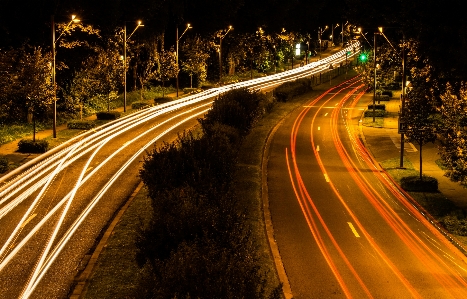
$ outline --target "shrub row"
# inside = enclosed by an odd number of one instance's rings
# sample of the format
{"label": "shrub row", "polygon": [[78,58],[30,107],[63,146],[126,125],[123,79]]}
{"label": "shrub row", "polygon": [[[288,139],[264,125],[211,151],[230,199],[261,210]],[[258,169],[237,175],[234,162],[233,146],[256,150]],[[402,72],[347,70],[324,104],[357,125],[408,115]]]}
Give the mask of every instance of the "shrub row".
{"label": "shrub row", "polygon": [[[375,110],[375,117],[384,117],[386,115],[386,111],[384,110]],[[370,110],[365,110],[364,115],[364,117],[373,117],[373,111],[372,109]]]}
{"label": "shrub row", "polygon": [[401,186],[404,190],[408,191],[423,192],[434,192],[438,190],[438,182],[436,178],[425,176],[423,176],[421,180],[419,176],[410,176],[408,177],[403,177],[401,180]]}
{"label": "shrub row", "polygon": [[113,120],[118,119],[121,115],[121,113],[117,111],[100,111],[102,112],[97,112],[96,115],[98,120]]}
{"label": "shrub row", "polygon": [[381,94],[384,95],[389,96],[391,99],[393,96],[393,92],[390,90],[383,90]]}
{"label": "shrub row", "polygon": [[201,92],[201,90],[197,88],[184,88],[183,91],[184,94],[191,94]]}
{"label": "shrub row", "polygon": [[143,109],[151,106],[151,105],[145,102],[138,101],[131,103],[131,108],[134,109]]}
{"label": "shrub row", "polygon": [[[266,298],[264,273],[260,271],[260,260],[253,241],[245,210],[240,205],[231,186],[238,156],[238,144],[258,118],[269,100],[261,94],[242,89],[222,94],[214,103],[212,108],[200,122],[202,135],[194,136],[191,132],[180,134],[174,143],[165,143],[148,154],[144,161],[140,175],[148,190],[152,205],[152,218],[149,224],[141,229],[136,240],[137,251],[136,256],[138,264],[142,269],[142,278],[135,294],[136,298]],[[269,298],[280,298],[279,286]]]}
{"label": "shrub row", "polygon": [[49,144],[47,140],[38,140],[34,141],[29,139],[21,139],[18,143],[18,151],[22,153],[44,153],[48,150],[49,146]]}
{"label": "shrub row", "polygon": [[67,123],[67,128],[70,129],[89,130],[95,127],[95,123],[93,121],[87,120],[74,120]]}
{"label": "shrub row", "polygon": [[298,95],[300,95],[312,90],[312,79],[308,78],[301,78],[294,81],[286,82],[278,86],[274,91],[274,95],[278,101],[285,102],[289,100]]}
{"label": "shrub row", "polygon": [[163,97],[158,97],[154,99],[154,103],[157,104],[161,104],[165,103],[170,102],[173,100],[171,97],[165,96]]}
{"label": "shrub row", "polygon": [[[386,107],[385,104],[375,104],[375,110],[385,110]],[[373,104],[369,104],[368,106],[368,110],[373,110]]]}
{"label": "shrub row", "polygon": [[9,162],[7,158],[3,156],[0,156],[0,174],[3,173],[7,172],[9,169]]}

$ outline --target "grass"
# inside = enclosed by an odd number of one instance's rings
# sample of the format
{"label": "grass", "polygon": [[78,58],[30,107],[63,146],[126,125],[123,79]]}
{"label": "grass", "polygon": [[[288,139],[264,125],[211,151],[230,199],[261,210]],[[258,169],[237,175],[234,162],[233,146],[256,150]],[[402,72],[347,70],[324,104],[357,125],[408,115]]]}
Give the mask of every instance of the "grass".
{"label": "grass", "polygon": [[100,255],[94,271],[88,284],[83,298],[101,299],[108,298],[131,298],[138,285],[138,277],[139,269],[134,259],[136,248],[134,244],[134,239],[138,228],[149,220],[151,215],[151,204],[145,188],[142,188],[123,215],[117,227],[113,232],[111,237]]}
{"label": "grass", "polygon": [[[467,219],[464,211],[458,207],[441,193],[439,192],[408,192],[413,199],[421,206],[439,223],[460,242],[463,246],[467,246]],[[393,158],[380,162],[380,164],[396,182],[400,184],[400,182],[403,177],[414,176],[419,176],[419,171],[415,170],[410,160],[404,159],[404,163],[405,169],[399,169],[400,158]]]}
{"label": "grass", "polygon": [[[0,128],[0,145],[5,144],[10,142],[27,136],[32,135],[33,129],[33,128],[32,124],[11,124],[9,125],[1,125]],[[41,124],[36,124],[36,131],[42,130],[45,127]]]}
{"label": "grass", "polygon": [[384,127],[384,118],[382,117],[375,117],[375,122],[373,122],[373,117],[364,117],[363,120],[362,125],[364,126],[371,127],[380,128]]}

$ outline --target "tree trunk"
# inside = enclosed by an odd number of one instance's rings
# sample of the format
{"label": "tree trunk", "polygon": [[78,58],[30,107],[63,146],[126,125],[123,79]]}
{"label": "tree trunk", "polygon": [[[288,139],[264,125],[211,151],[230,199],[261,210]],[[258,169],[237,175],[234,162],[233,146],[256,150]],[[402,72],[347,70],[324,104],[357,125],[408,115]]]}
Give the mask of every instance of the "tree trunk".
{"label": "tree trunk", "polygon": [[164,81],[162,79],[162,97],[166,96],[165,95]]}
{"label": "tree trunk", "polygon": [[34,115],[34,111],[32,114],[33,130],[33,142],[36,142],[36,121]]}
{"label": "tree trunk", "polygon": [[422,180],[422,142],[419,143],[420,147],[420,152],[419,150],[420,154],[420,180]]}
{"label": "tree trunk", "polygon": [[194,88],[192,86],[192,78],[193,74],[190,74],[190,88]]}

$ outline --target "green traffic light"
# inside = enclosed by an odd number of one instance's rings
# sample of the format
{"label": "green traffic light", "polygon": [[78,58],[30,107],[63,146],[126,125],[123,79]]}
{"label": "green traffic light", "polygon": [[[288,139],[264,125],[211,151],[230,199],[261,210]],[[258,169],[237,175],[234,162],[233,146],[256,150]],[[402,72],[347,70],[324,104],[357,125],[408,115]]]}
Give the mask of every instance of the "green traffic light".
{"label": "green traffic light", "polygon": [[361,53],[359,56],[360,61],[362,62],[366,62],[368,57],[367,56],[365,53]]}

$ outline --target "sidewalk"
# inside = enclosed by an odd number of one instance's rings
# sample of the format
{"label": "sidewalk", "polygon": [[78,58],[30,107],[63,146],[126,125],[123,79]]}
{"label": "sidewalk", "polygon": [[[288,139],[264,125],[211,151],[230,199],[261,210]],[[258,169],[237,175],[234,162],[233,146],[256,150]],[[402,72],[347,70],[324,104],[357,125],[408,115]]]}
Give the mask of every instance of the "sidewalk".
{"label": "sidewalk", "polygon": [[[371,127],[360,125],[365,141],[365,145],[370,151],[379,163],[388,159],[400,157],[401,140],[400,134],[398,134],[398,116],[400,101],[398,98],[392,98],[388,101],[382,101],[381,103],[386,105],[386,110],[388,114],[384,119],[384,123],[382,128]],[[440,159],[436,143],[423,144],[422,152],[423,174],[436,178],[439,184],[438,189],[443,195],[457,206],[467,211],[467,189],[463,188],[459,183],[453,182],[448,178],[444,176],[444,171],[436,164],[436,160]],[[404,157],[409,160],[418,172],[420,169],[419,146],[416,144],[412,144],[406,141],[404,143]],[[368,104],[372,104],[373,95],[366,94],[359,100],[358,108],[366,108]]]}

